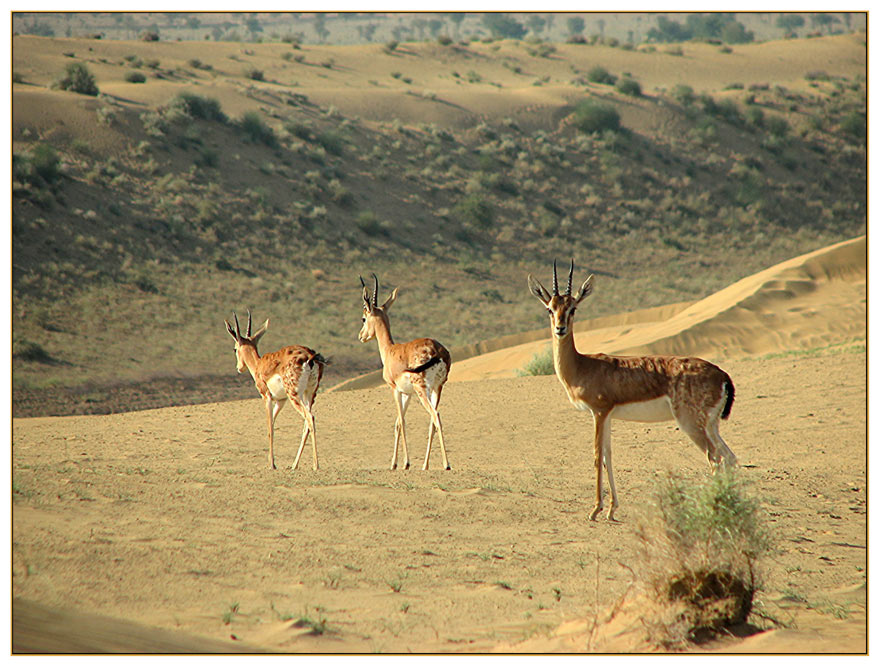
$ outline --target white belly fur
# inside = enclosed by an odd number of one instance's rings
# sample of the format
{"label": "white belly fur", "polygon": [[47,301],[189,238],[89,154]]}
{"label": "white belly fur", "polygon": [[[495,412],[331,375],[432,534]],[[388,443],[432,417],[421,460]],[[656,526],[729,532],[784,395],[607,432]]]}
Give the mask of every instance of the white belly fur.
{"label": "white belly fur", "polygon": [[629,403],[619,405],[612,409],[609,416],[613,419],[641,422],[655,422],[666,421],[674,419],[669,398],[666,395],[652,400]]}
{"label": "white belly fur", "polygon": [[272,396],[276,401],[287,400],[287,395],[281,376],[276,374],[267,380],[267,385]]}

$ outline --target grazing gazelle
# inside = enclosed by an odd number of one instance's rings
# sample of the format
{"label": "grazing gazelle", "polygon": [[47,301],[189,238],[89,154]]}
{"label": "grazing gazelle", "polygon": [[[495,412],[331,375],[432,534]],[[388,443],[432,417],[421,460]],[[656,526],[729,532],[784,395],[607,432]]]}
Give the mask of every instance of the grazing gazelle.
{"label": "grazing gazelle", "polygon": [[268,427],[270,468],[275,470],[274,453],[274,421],[288,399],[304,419],[301,442],[292,469],[297,468],[307,437],[310,431],[313,451],[313,469],[318,470],[318,463],[314,414],[312,410],[326,361],[322,355],[306,347],[295,345],[285,347],[275,352],[260,356],[257,350],[257,343],[266,331],[269,323],[268,318],[255,333],[251,334],[251,315],[249,310],[246,335],[241,334],[237,315],[233,313],[235,325],[234,330],[229,321],[225,321],[227,331],[234,338],[237,372],[242,373],[249,370],[266,407]]}
{"label": "grazing gazelle", "polygon": [[612,468],[609,418],[643,422],[676,421],[681,429],[706,453],[713,470],[720,465],[736,466],[736,458],[719,435],[719,420],[728,418],[734,399],[734,386],[728,374],[713,364],[695,357],[661,356],[624,357],[601,354],[581,354],[576,350],[573,337],[573,323],[576,307],[592,292],[593,275],[589,276],[575,295],[571,295],[574,263],[572,259],[566,292],[559,294],[555,261],[553,275],[553,294],[549,293],[532,275],[528,276],[529,290],[549,310],[555,371],[573,405],[578,409],[592,411],[595,425],[596,504],[589,517],[592,521],[603,508],[602,465],[604,461],[612,498],[608,519],[613,521],[618,502]]}
{"label": "grazing gazelle", "polygon": [[398,288],[394,289],[390,296],[382,305],[378,305],[378,278],[373,273],[374,283],[372,296],[362,278],[363,294],[363,325],[359,334],[359,340],[364,343],[376,338],[383,366],[383,379],[392,388],[398,414],[394,430],[394,447],[391,464],[391,470],[397,468],[398,446],[401,439],[403,446],[404,469],[409,468],[410,463],[408,455],[405,431],[405,415],[410,398],[415,393],[430,417],[427,449],[422,470],[427,470],[435,428],[438,432],[444,468],[450,470],[447,457],[440,417],[437,408],[451,365],[451,358],[447,349],[438,341],[428,338],[419,338],[406,343],[395,344],[392,338],[387,311],[397,298]]}

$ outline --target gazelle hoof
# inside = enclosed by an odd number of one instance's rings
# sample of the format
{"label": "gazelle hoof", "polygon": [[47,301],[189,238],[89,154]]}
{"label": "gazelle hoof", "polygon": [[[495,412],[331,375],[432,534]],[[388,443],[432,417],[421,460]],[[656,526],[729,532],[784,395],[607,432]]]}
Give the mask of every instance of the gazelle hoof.
{"label": "gazelle hoof", "polygon": [[590,520],[595,521],[597,516],[601,511],[603,506],[599,505],[594,508],[590,514],[589,517]]}

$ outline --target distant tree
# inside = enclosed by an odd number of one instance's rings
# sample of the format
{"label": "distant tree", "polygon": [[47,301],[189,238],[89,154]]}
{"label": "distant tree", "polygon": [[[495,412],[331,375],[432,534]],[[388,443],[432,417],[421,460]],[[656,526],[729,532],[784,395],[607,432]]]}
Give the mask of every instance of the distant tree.
{"label": "distant tree", "polygon": [[363,27],[363,38],[367,41],[372,43],[374,35],[378,27],[378,24],[370,23]]}
{"label": "distant tree", "polygon": [[731,21],[722,28],[720,36],[723,41],[728,44],[739,44],[754,42],[754,35],[752,31],[747,31],[743,25],[736,21]]}
{"label": "distant tree", "polygon": [[825,13],[818,13],[820,14],[811,15],[811,22],[814,27],[818,27],[820,30],[825,29],[825,31],[830,32],[831,28],[830,27],[833,23],[840,22],[837,18]]}
{"label": "distant tree", "polygon": [[657,27],[649,30],[647,34],[648,41],[663,42],[679,42],[688,41],[691,37],[691,31],[678,22],[670,20],[664,16],[657,16]]}
{"label": "distant tree", "polygon": [[425,30],[427,25],[427,21],[421,18],[417,18],[412,21],[413,26],[418,32],[418,36],[419,40],[423,40],[425,35]]}
{"label": "distant tree", "polygon": [[329,35],[329,31],[326,27],[326,19],[324,13],[316,13],[313,23],[313,28],[320,42],[324,42]]}
{"label": "distant tree", "polygon": [[536,14],[531,14],[526,21],[527,25],[533,34],[537,35],[543,31],[546,24],[546,20],[540,16]]}
{"label": "distant tree", "polygon": [[436,38],[440,31],[443,27],[444,23],[442,20],[435,18],[428,20],[427,25],[429,31],[432,37]]}
{"label": "distant tree", "polygon": [[71,63],[66,67],[64,76],[56,81],[53,87],[65,90],[70,90],[77,93],[93,96],[97,96],[99,92],[95,79],[85,64],[79,63]]}
{"label": "distant tree", "polygon": [[26,34],[48,37],[53,37],[55,33],[49,24],[45,22],[39,22],[35,20],[30,26],[25,26],[22,32]]}
{"label": "distant tree", "polygon": [[781,14],[776,21],[776,26],[786,32],[793,32],[804,25],[805,21],[802,16],[795,14]]}
{"label": "distant tree", "polygon": [[686,22],[687,31],[690,33],[690,39],[703,40],[715,39],[719,37],[724,24],[729,21],[734,20],[731,14],[711,13],[709,14],[692,14],[687,17]]}
{"label": "distant tree", "polygon": [[465,13],[461,12],[454,12],[446,14],[449,19],[455,26],[455,32],[457,37],[460,36],[461,25],[465,18]]}
{"label": "distant tree", "polygon": [[606,26],[606,22],[604,19],[600,19],[598,20],[597,21],[597,25],[599,29],[599,32],[600,36],[604,39],[605,30]]}
{"label": "distant tree", "polygon": [[258,19],[254,15],[245,21],[244,26],[251,34],[253,38],[258,33],[263,32],[263,29]]}
{"label": "distant tree", "polygon": [[575,35],[582,34],[585,27],[585,23],[583,18],[579,17],[568,17],[566,20],[566,25],[570,36],[571,35]]}
{"label": "distant tree", "polygon": [[481,22],[490,32],[493,37],[520,39],[525,36],[527,29],[520,23],[506,14],[500,13],[483,13]]}
{"label": "distant tree", "polygon": [[201,21],[198,17],[194,16],[187,17],[186,23],[187,27],[194,30],[198,29],[201,25]]}

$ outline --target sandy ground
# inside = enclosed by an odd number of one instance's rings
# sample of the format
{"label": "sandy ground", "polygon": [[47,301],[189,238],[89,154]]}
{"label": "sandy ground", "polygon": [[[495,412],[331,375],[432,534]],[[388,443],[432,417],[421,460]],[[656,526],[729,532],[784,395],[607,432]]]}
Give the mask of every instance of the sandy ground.
{"label": "sandy ground", "polygon": [[[301,426],[290,408],[279,417],[276,444],[277,471],[267,469],[262,407],[256,399],[95,417],[13,419],[12,594],[18,601],[13,645],[21,651],[52,650],[117,650],[120,632],[139,651],[145,636],[166,647],[193,635],[192,650],[215,650],[199,643],[214,639],[235,648],[305,652],[644,651],[631,605],[603,623],[630,586],[637,557],[634,529],[657,477],[671,470],[699,480],[709,472],[700,452],[670,423],[649,425],[615,422],[613,439],[621,524],[587,521],[592,498],[590,419],[570,407],[555,376],[450,381],[441,404],[452,470],[420,470],[428,419],[414,406],[408,417],[413,469],[390,471],[394,403],[383,387],[324,393],[316,404],[321,468],[290,471]],[[865,245],[863,239],[781,265],[749,286],[739,283],[716,295],[711,317],[705,303],[670,309],[678,314],[654,323],[629,315],[627,327],[653,328],[661,345],[675,334],[727,369],[736,384],[737,400],[721,432],[742,463],[741,474],[761,500],[778,549],[765,563],[757,610],[786,626],[758,617],[755,624],[769,631],[700,648],[730,652],[862,652],[866,651],[867,515],[867,354],[851,342],[864,339],[866,326]],[[750,319],[735,315],[748,303],[781,334],[755,356],[742,352],[755,336]],[[807,312],[812,335],[805,344],[796,334],[791,314]],[[713,323],[725,324],[724,350],[712,349]],[[696,308],[693,328],[669,323]],[[743,320],[739,349],[730,345],[738,318]],[[811,353],[772,355],[807,346],[825,348]],[[773,299],[766,292],[774,279],[783,285]],[[40,625],[39,614],[64,613]]]}

